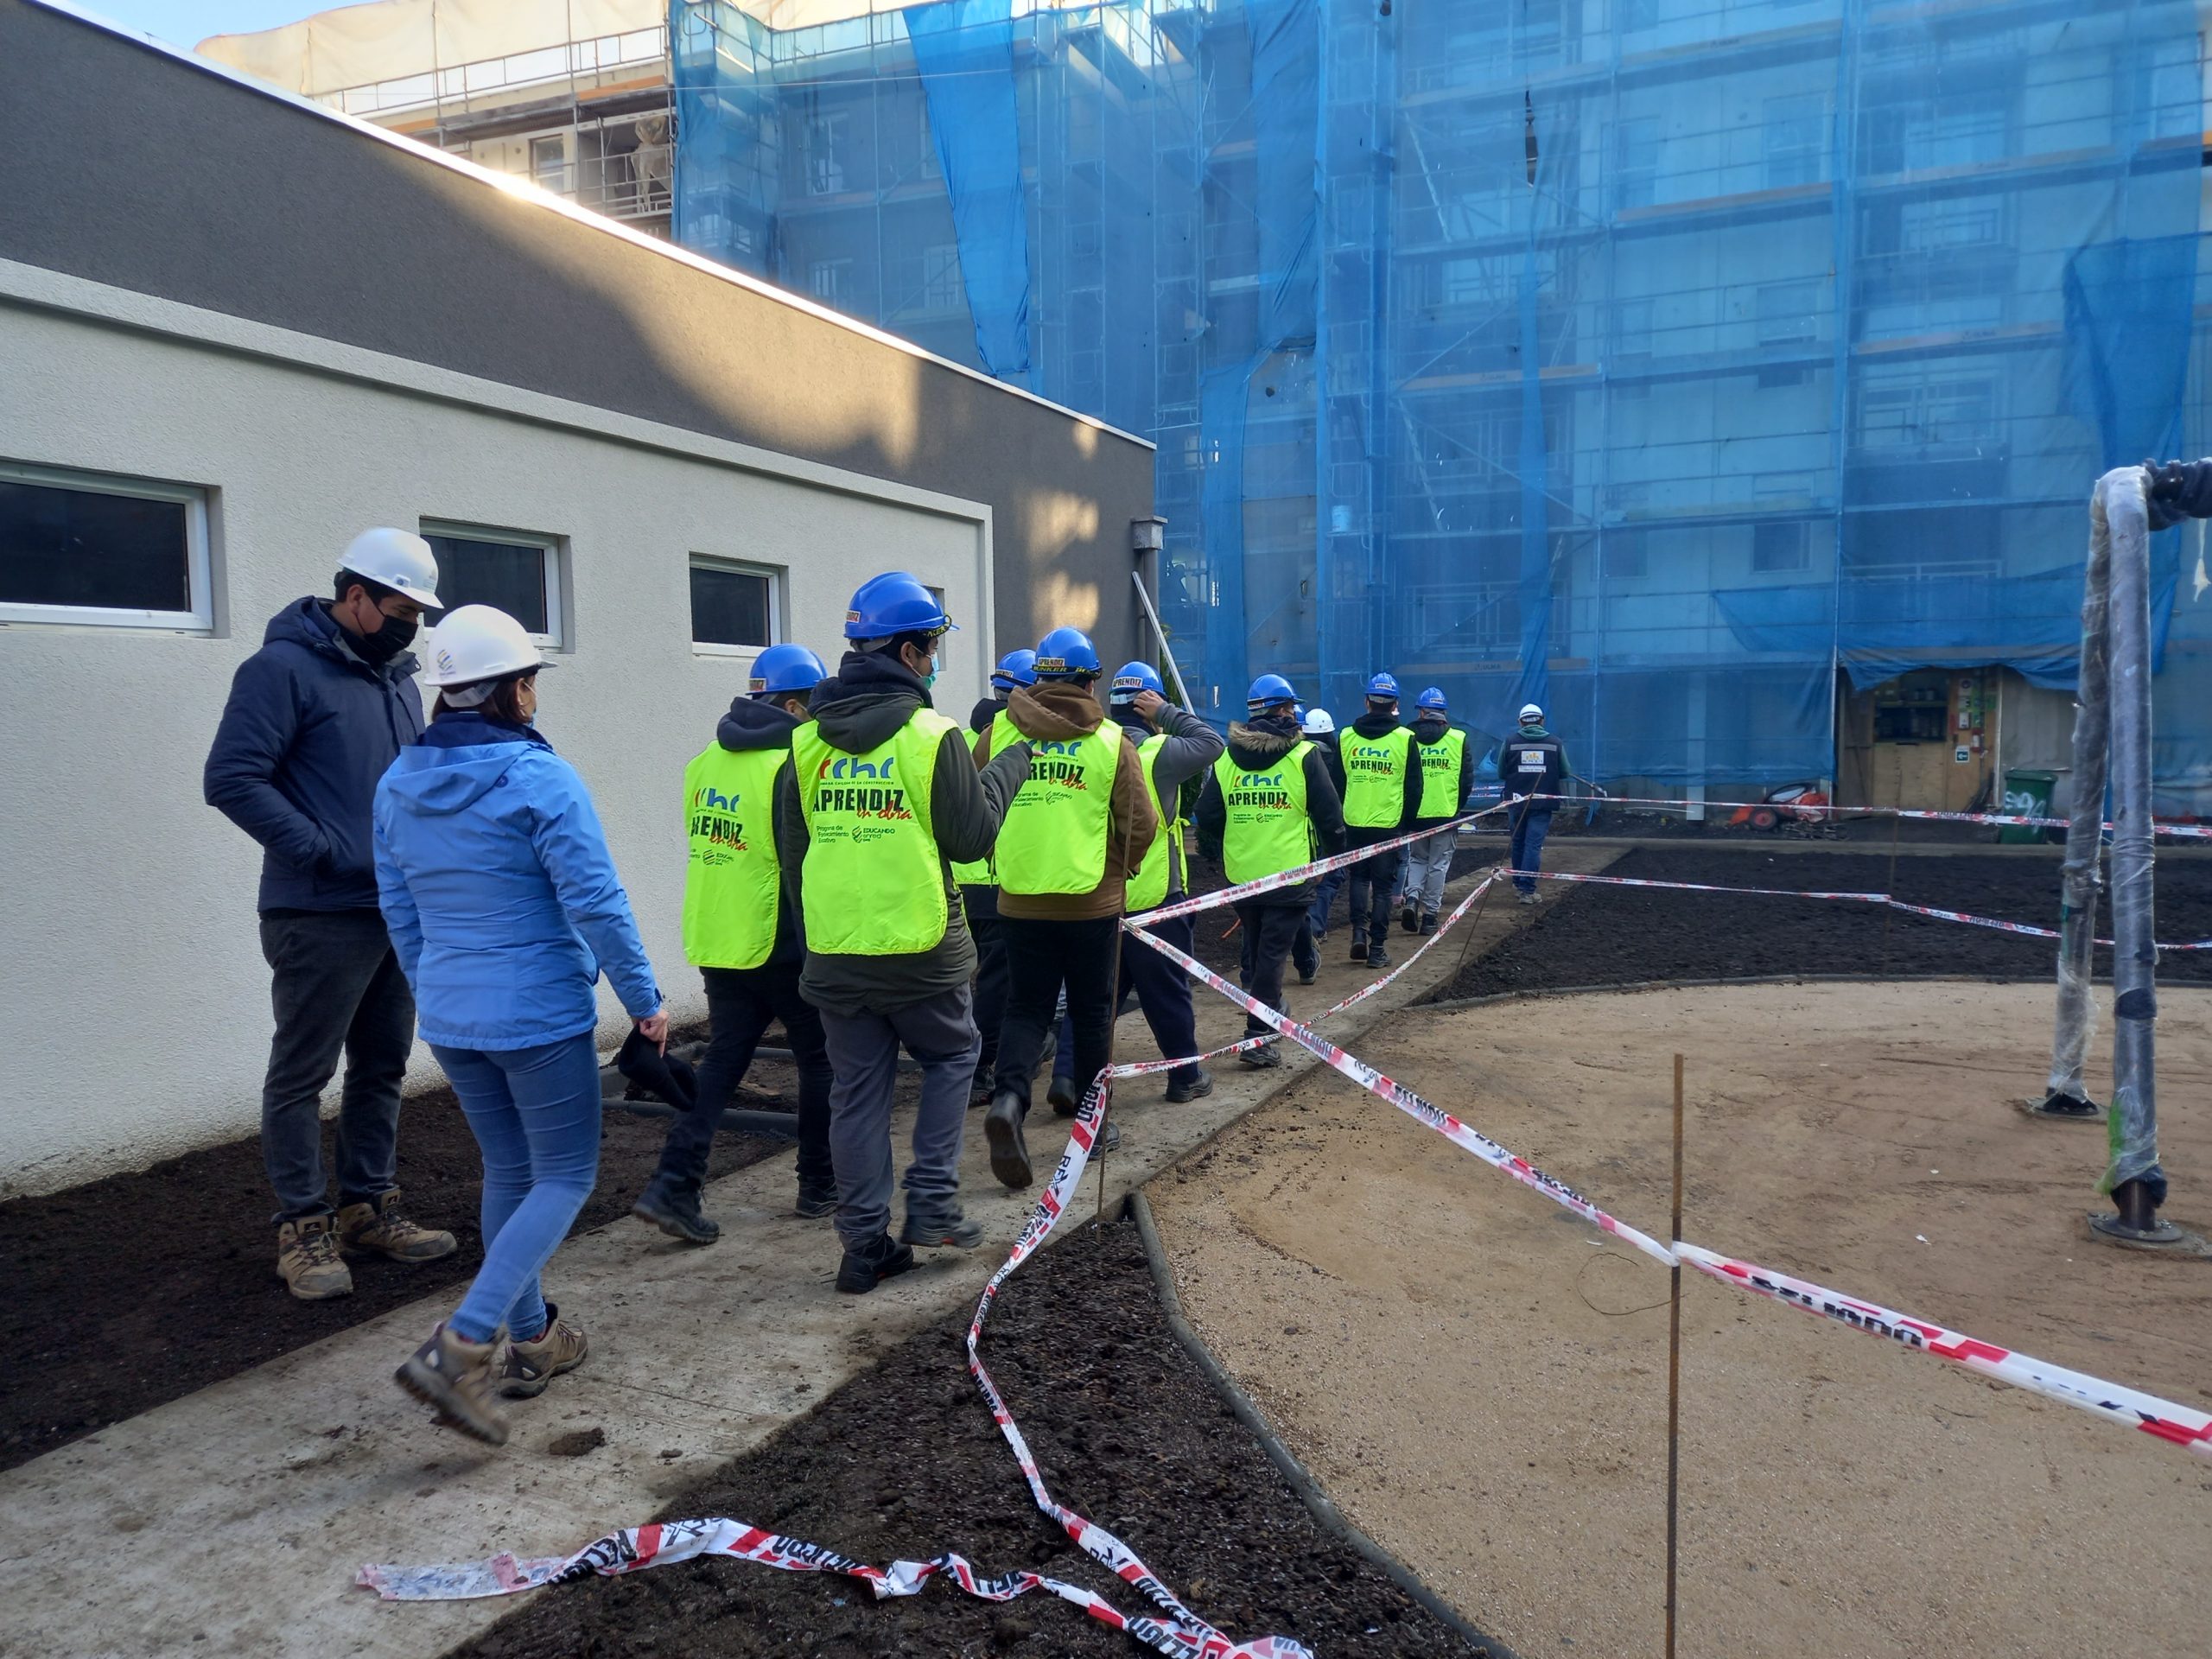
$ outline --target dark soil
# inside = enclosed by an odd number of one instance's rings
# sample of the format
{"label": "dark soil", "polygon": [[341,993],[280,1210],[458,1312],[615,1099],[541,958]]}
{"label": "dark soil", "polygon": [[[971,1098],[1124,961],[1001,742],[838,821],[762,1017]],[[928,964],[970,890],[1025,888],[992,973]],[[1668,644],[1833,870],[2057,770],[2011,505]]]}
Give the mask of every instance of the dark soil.
{"label": "dark soil", "polygon": [[[1285,1634],[1331,1659],[1414,1659],[1471,1650],[1312,1518],[1167,1331],[1133,1226],[1080,1229],[1034,1259],[1003,1291],[985,1335],[984,1355],[1059,1500],[1116,1533],[1200,1615],[1237,1640]],[[986,1574],[1025,1567],[1087,1586],[1131,1613],[1150,1605],[1085,1555],[1034,1507],[1015,1463],[963,1367],[964,1312],[905,1343],[802,1420],[681,1495],[661,1517],[733,1516],[879,1564],[957,1551]],[[1042,1590],[1006,1605],[985,1604],[939,1580],[917,1599],[877,1603],[861,1582],[718,1559],[548,1589],[460,1654],[496,1659],[626,1655],[817,1656],[1078,1655],[1125,1659],[1142,1649]],[[579,1529],[639,1522],[651,1516],[577,1516]]]}
{"label": "dark soil", "polygon": [[[241,1140],[57,1193],[0,1203],[0,1455],[1,1470],[469,1278],[480,1262],[479,1152],[450,1090],[439,1089],[404,1103],[398,1146],[398,1177],[409,1211],[425,1225],[454,1232],[460,1248],[446,1260],[412,1268],[377,1258],[351,1257],[353,1294],[319,1304],[294,1300],[276,1275],[273,1206],[257,1140]],[[610,1109],[606,1115],[599,1185],[576,1224],[579,1232],[623,1217],[657,1163],[667,1122]],[[715,1147],[709,1173],[718,1176],[791,1148],[788,1141],[724,1133]],[[735,1104],[791,1110],[776,1091],[797,1088],[791,1068],[760,1061]],[[326,1125],[324,1159],[331,1167],[334,1125]]]}
{"label": "dark soil", "polygon": [[[1854,903],[1591,886],[1572,886],[1529,925],[1471,963],[1430,1000],[1597,984],[1805,974],[2044,979],[2054,974],[2055,943]],[[1897,858],[1893,883],[1887,853],[1728,851],[1670,848],[1631,849],[1603,874],[1742,887],[1891,893],[1903,900],[2046,927],[2056,926],[2060,867],[2056,857],[1910,854]],[[2212,864],[2174,859],[2158,868],[2156,931],[2169,941],[2212,938]],[[2212,982],[2212,952],[2164,952],[2158,969],[2163,981]],[[2095,971],[2108,976],[2110,951],[2099,950]],[[2108,909],[2098,931],[2110,933]]]}

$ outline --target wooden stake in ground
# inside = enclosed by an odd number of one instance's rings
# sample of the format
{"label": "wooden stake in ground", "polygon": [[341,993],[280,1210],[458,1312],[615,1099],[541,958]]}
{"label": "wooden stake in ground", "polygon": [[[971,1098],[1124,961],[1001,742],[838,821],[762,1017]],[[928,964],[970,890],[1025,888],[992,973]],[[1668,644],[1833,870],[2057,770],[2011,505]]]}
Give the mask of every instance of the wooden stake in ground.
{"label": "wooden stake in ground", "polygon": [[[1676,1620],[1679,1419],[1681,1268],[1678,1259],[1670,1270],[1670,1310],[1667,1477],[1666,1567],[1664,1646],[1666,1659],[1675,1659]],[[1683,1173],[1684,1057],[1677,1052],[1674,1057],[1671,1247],[1679,1247],[1681,1233]]]}

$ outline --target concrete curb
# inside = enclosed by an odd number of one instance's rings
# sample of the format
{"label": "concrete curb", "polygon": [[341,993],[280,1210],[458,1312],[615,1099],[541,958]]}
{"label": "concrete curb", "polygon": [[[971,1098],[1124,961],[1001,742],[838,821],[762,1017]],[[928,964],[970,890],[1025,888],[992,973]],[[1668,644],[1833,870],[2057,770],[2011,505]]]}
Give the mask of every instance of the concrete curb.
{"label": "concrete curb", "polygon": [[1994,984],[2040,984],[2050,982],[2050,976],[1986,976],[1955,973],[1923,974],[1799,974],[1611,982],[1566,987],[1528,988],[1413,1004],[1425,1012],[1453,1012],[1505,1002],[1607,993],[1635,993],[1741,986],[1834,983],[1964,982]]}
{"label": "concrete curb", "polygon": [[1185,1315],[1144,1191],[1136,1188],[1124,1199],[1124,1211],[1138,1230],[1167,1325],[1179,1343],[1205,1375],[1241,1424],[1254,1435],[1269,1461],[1324,1530],[1347,1544],[1425,1610],[1467,1643],[1471,1652],[1486,1659],[1516,1659],[1511,1650],[1481,1631],[1425,1586],[1411,1570],[1346,1519],[1287,1446],[1275,1434],[1257,1407],[1211,1353]]}

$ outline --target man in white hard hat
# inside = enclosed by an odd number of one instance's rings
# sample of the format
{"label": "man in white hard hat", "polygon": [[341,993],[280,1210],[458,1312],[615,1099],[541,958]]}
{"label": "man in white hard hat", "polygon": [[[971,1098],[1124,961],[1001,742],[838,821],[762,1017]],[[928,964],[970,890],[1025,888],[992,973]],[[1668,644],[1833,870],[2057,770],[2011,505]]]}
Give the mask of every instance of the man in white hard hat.
{"label": "man in white hard hat", "polygon": [[[263,1093],[262,1150],[276,1203],[277,1270],[295,1296],[313,1301],[347,1294],[353,1286],[340,1248],[412,1263],[437,1260],[455,1250],[453,1235],[417,1226],[400,1206],[395,1162],[400,1090],[415,1033],[415,1005],[380,914],[372,853],[372,808],[378,782],[399,753],[425,729],[410,645],[425,612],[440,608],[433,550],[419,535],[381,527],[358,535],[341,555],[332,597],[300,598],[270,621],[262,647],[239,666],[205,767],[204,797],[264,847],[258,904],[263,952],[271,969],[276,1028]],[[334,1211],[322,1162],[319,1101],[343,1053],[346,1065],[336,1147],[337,1205]]]}
{"label": "man in white hard hat", "polygon": [[1518,730],[1498,745],[1497,772],[1503,791],[1510,799],[1510,867],[1520,904],[1529,906],[1540,903],[1534,873],[1541,870],[1541,852],[1554,808],[1554,798],[1564,794],[1570,773],[1560,742],[1546,728],[1544,709],[1532,702],[1520,709]]}

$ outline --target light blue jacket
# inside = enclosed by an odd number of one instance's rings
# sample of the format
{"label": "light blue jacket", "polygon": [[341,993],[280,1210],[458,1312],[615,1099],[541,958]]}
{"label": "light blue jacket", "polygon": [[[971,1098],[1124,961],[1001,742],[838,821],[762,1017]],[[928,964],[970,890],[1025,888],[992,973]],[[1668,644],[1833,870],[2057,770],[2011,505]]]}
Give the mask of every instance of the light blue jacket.
{"label": "light blue jacket", "polygon": [[378,784],[373,806],[374,856],[380,903],[398,959],[417,1000],[419,1034],[431,1044],[482,1051],[540,1046],[594,1030],[599,1015],[594,988],[603,965],[626,1011],[639,1019],[656,1013],[663,1002],[590,797],[578,773],[543,738],[466,713],[436,720],[420,743],[403,750]]}

